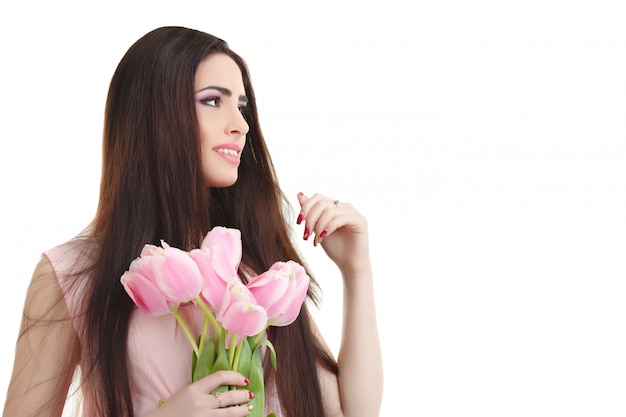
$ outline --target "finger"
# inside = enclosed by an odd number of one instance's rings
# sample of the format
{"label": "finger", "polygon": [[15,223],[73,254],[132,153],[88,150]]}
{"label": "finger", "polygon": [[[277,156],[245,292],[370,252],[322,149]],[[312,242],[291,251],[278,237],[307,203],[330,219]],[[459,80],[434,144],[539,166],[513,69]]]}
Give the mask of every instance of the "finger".
{"label": "finger", "polygon": [[[301,209],[298,215],[297,219],[296,224],[300,225],[305,218],[308,210],[308,207],[310,207],[312,203],[312,199],[316,197],[316,195],[310,198],[300,191],[297,195],[298,201],[301,207]],[[306,236],[306,232],[305,235]],[[305,238],[306,241],[306,237]]]}
{"label": "finger", "polygon": [[304,218],[305,214],[304,209],[303,211],[302,207],[306,202],[309,198],[301,192],[300,191],[297,195],[297,197],[298,201],[301,207],[301,209],[298,215],[296,222],[296,224],[300,225]]}
{"label": "finger", "polygon": [[327,226],[333,218],[341,214],[348,214],[352,208],[351,204],[337,201],[321,194],[317,193],[310,197],[307,196],[302,193],[298,193],[298,200],[301,206],[301,209],[297,220],[297,224],[301,224],[305,220],[305,226],[303,235],[303,239],[307,241],[310,236],[314,235],[313,244],[316,247],[322,240],[326,236],[342,226],[341,221],[334,221],[331,226]]}
{"label": "finger", "polygon": [[325,237],[333,233],[336,229],[340,227],[342,223],[342,219],[346,219],[346,215],[345,211],[341,209],[337,209],[333,204],[324,208],[320,213],[315,223],[313,231],[318,238],[319,236],[319,241]]}
{"label": "finger", "polygon": [[322,230],[322,228],[318,227],[318,221],[324,212],[334,207],[332,201],[326,197],[316,195],[309,199],[302,205],[301,217],[298,218],[305,221],[305,227],[303,239],[307,240],[309,236],[315,233],[319,241],[319,234]]}
{"label": "finger", "polygon": [[355,214],[351,205],[344,202],[341,208],[325,210],[317,221],[315,232],[317,237],[319,235],[319,243],[321,243],[323,239],[331,235],[339,229],[354,223],[355,219]]}
{"label": "finger", "polygon": [[297,194],[297,198],[300,205],[301,207],[309,198],[304,193],[300,192]]}
{"label": "finger", "polygon": [[244,386],[248,385],[249,381],[248,379],[238,372],[225,370],[221,370],[204,377],[195,382],[201,388],[203,392],[210,393],[222,385],[227,385]]}
{"label": "finger", "polygon": [[244,404],[248,402],[254,398],[254,392],[247,390],[230,390],[213,394],[212,394],[215,399],[216,408],[221,408]]}
{"label": "finger", "polygon": [[316,193],[310,197],[309,197],[302,193],[298,193],[298,201],[301,207],[301,214],[302,212],[306,215],[310,208],[318,202],[330,199],[322,194]]}
{"label": "finger", "polygon": [[253,408],[253,404],[243,404],[245,405],[231,406],[233,407],[223,408],[215,411],[215,416],[219,415],[221,417],[240,417],[249,415]]}

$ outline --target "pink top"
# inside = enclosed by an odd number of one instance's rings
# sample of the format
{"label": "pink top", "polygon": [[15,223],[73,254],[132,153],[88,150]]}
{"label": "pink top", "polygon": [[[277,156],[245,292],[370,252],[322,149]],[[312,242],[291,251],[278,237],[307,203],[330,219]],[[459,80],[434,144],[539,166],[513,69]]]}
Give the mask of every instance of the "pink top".
{"label": "pink top", "polygon": [[[147,315],[136,310],[131,315],[128,340],[129,369],[131,392],[135,416],[140,417],[157,408],[160,400],[166,400],[178,390],[191,383],[191,368],[192,348],[184,332],[173,315],[155,317]],[[51,262],[63,293],[75,328],[82,343],[83,335],[83,324],[77,311],[78,302],[82,292],[80,287],[69,291],[70,275],[75,269],[88,265],[95,252],[95,246],[84,240],[74,240],[50,249],[44,253]],[[203,316],[200,310],[192,306],[182,306],[179,310],[195,334],[202,327]],[[281,417],[276,395],[266,392],[265,414],[272,412]],[[83,408],[85,416],[97,416],[93,410],[93,399],[87,398],[88,392],[84,390]]]}

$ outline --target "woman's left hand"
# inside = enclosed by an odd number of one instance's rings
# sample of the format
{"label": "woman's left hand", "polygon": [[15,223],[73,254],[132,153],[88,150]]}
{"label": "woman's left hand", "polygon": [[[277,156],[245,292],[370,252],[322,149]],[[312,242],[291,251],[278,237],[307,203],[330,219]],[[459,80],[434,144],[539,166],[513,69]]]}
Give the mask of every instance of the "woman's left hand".
{"label": "woman's left hand", "polygon": [[310,197],[299,192],[298,199],[301,209],[297,220],[297,224],[304,222],[305,231],[303,236],[304,240],[313,239],[314,244],[320,243],[331,260],[336,263],[342,273],[351,275],[366,271],[370,269],[368,232],[366,218],[349,203],[338,201],[317,193]]}

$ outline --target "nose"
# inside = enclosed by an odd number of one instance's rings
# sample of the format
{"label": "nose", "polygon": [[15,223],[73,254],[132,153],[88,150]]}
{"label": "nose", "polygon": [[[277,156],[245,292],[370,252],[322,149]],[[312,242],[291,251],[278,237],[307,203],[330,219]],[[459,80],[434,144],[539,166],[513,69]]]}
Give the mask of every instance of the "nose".
{"label": "nose", "polygon": [[227,125],[226,129],[226,133],[230,135],[243,136],[247,134],[249,130],[249,126],[240,110],[237,108],[233,113],[229,123]]}

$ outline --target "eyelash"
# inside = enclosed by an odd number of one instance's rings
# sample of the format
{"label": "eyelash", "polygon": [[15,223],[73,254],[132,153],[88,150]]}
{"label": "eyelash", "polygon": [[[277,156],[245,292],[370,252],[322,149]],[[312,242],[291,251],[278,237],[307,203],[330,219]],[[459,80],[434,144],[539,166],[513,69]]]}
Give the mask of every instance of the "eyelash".
{"label": "eyelash", "polygon": [[[198,100],[203,104],[212,107],[219,107],[220,101],[221,103],[221,98],[216,96],[213,96],[205,98]],[[238,107],[240,112],[243,113],[245,112],[247,105],[248,104],[239,104]],[[215,102],[215,104],[208,104],[211,102]]]}
{"label": "eyelash", "polygon": [[[221,98],[212,96],[210,97],[203,98],[198,101],[203,104],[212,107],[218,107],[219,105],[220,99]],[[208,103],[215,102],[215,104],[213,105]]]}

